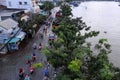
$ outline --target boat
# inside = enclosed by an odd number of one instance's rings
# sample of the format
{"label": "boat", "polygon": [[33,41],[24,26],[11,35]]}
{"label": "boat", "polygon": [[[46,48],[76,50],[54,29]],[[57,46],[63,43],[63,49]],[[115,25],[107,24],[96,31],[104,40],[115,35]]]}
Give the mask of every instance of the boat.
{"label": "boat", "polygon": [[75,6],[73,7],[78,7],[79,5],[80,4],[76,1],[73,1],[68,4]]}
{"label": "boat", "polygon": [[73,6],[78,7],[79,6],[77,2],[75,2],[74,1]]}

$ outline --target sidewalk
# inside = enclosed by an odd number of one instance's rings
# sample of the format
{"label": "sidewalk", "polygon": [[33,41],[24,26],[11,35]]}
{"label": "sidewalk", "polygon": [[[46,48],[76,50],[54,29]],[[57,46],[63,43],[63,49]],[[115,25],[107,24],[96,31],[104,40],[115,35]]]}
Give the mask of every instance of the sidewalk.
{"label": "sidewalk", "polygon": [[[20,49],[22,50],[17,52],[17,53],[4,56],[0,58],[0,80],[18,80],[19,76],[18,78],[18,71],[20,67],[21,69],[21,67],[25,69],[25,73],[28,73],[29,69],[29,66],[25,64],[26,56],[30,55],[29,56],[34,52],[35,52],[37,57],[37,61],[35,62],[40,62],[41,60],[41,59],[45,61],[47,60],[44,54],[43,54],[38,50],[33,50],[32,46],[35,42],[37,44],[42,43],[42,44],[44,47],[48,45],[48,35],[51,30],[51,26],[48,30],[48,32],[47,36],[44,37],[44,39],[39,38],[41,37],[36,37],[31,41],[29,43],[24,49]],[[31,80],[42,80],[44,76],[43,72],[44,68],[40,68],[36,69],[34,73],[32,73],[34,74],[29,76],[31,76]],[[41,29],[42,29],[44,25],[40,28]]]}

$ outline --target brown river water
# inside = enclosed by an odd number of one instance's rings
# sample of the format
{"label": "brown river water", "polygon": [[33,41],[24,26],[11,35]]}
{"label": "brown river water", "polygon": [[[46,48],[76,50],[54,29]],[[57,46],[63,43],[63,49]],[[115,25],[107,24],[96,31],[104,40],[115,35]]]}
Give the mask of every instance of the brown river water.
{"label": "brown river water", "polygon": [[[98,1],[100,2],[95,1],[91,1],[89,2],[83,2],[77,7],[72,7],[73,11],[72,12],[75,18],[76,17],[82,17],[82,19],[87,25],[92,27],[91,30],[101,31],[100,32],[100,33],[98,37],[91,40],[89,40],[93,42],[93,43],[97,42],[99,38],[107,38],[109,42],[111,45],[112,53],[108,55],[111,62],[114,63],[115,66],[120,67],[120,7],[118,2],[114,2],[110,1],[111,2],[105,1]],[[108,33],[104,33],[105,30]]]}

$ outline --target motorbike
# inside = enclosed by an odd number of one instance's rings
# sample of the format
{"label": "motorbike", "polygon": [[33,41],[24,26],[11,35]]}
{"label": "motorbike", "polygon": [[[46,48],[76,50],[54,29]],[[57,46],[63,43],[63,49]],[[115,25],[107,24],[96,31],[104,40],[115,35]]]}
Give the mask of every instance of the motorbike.
{"label": "motorbike", "polygon": [[33,74],[34,70],[34,69],[31,65],[30,70],[30,74]]}
{"label": "motorbike", "polygon": [[38,49],[41,50],[42,48],[42,46],[39,46]]}
{"label": "motorbike", "polygon": [[36,56],[32,56],[32,61],[35,61],[36,60]]}
{"label": "motorbike", "polygon": [[21,68],[19,70],[19,80],[23,79],[24,75],[24,70],[25,69]]}
{"label": "motorbike", "polygon": [[30,76],[28,75],[26,75],[24,80],[30,80]]}

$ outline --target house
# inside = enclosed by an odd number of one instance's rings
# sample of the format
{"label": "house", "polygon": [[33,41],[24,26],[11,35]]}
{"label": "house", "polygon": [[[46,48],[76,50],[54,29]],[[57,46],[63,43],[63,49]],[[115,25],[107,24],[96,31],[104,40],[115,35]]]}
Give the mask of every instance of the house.
{"label": "house", "polygon": [[6,0],[0,0],[0,5],[6,6]]}
{"label": "house", "polygon": [[26,9],[30,10],[31,9],[33,5],[32,0],[6,0],[6,4],[7,8],[16,9]]}
{"label": "house", "polygon": [[4,10],[6,9],[0,11],[0,21],[10,18],[15,19],[13,20],[17,20],[18,15],[21,14],[21,15],[24,14],[24,10]]}
{"label": "house", "polygon": [[[9,51],[14,50],[18,50],[19,48],[19,44],[25,37],[25,33],[18,27],[18,23],[12,19],[10,18],[5,20],[4,20],[0,22],[0,49],[0,53],[5,53],[3,54],[7,53],[8,49]],[[2,47],[4,49],[1,50]]]}

